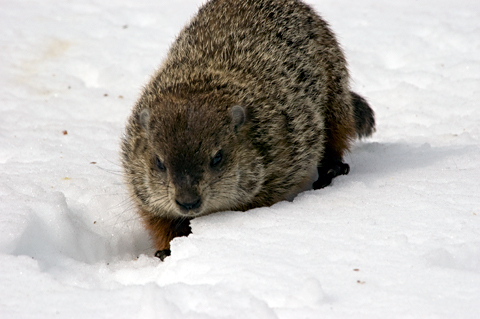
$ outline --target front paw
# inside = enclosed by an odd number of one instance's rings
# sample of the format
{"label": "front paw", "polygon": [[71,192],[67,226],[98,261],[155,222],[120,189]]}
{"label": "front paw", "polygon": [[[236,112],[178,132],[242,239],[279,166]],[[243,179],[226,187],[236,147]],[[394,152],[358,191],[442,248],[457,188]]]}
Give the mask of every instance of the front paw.
{"label": "front paw", "polygon": [[165,261],[164,260],[166,257],[171,255],[171,253],[170,249],[166,249],[162,250],[158,250],[155,254],[155,257],[158,257],[161,261]]}

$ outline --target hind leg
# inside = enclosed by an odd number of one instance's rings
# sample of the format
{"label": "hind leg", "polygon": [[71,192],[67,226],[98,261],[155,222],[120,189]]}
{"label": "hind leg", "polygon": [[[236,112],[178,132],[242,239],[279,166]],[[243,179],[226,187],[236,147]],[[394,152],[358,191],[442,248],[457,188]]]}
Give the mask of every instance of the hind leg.
{"label": "hind leg", "polygon": [[329,108],[326,109],[325,128],[326,137],[325,144],[325,148],[318,166],[318,179],[313,185],[313,189],[319,189],[328,186],[336,176],[348,174],[350,169],[348,164],[343,162],[343,154],[348,151],[349,147],[355,136],[355,125],[353,113],[351,105],[350,94],[347,99],[339,101],[334,100]]}
{"label": "hind leg", "polygon": [[[374,113],[364,98],[353,92],[349,92],[351,100],[351,104],[339,103],[336,105],[343,105],[343,111],[343,115],[339,116],[334,111],[342,108],[336,107],[327,109],[326,125],[327,129],[327,135],[326,148],[319,166],[318,171],[319,178],[313,185],[313,189],[318,189],[328,186],[336,176],[349,174],[350,166],[342,161],[344,152],[348,150],[349,145],[356,133],[360,138],[370,136],[375,130],[375,120]],[[347,105],[351,105],[350,109]]]}

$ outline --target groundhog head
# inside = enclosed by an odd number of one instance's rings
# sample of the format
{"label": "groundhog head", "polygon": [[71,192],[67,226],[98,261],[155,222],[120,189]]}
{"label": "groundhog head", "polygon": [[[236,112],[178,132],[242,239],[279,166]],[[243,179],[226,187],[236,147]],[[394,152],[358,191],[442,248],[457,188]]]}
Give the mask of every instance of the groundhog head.
{"label": "groundhog head", "polygon": [[[156,100],[153,104],[138,110],[133,116],[131,127],[137,127],[139,139],[132,143],[127,135],[124,147],[124,164],[128,178],[142,209],[159,216],[182,217],[194,217],[218,211],[242,209],[259,191],[263,182],[263,167],[260,158],[248,141],[248,128],[245,108],[237,104],[213,105],[211,101],[190,99],[186,100]],[[125,145],[134,145],[129,151]]]}

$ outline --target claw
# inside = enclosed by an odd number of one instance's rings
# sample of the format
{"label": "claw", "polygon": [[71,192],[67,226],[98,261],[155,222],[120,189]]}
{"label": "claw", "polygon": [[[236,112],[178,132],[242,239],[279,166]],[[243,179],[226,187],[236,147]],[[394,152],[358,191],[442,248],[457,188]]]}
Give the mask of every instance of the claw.
{"label": "claw", "polygon": [[345,163],[340,163],[342,167],[341,166],[341,170],[340,174],[343,175],[347,175],[349,173],[350,169],[349,165]]}

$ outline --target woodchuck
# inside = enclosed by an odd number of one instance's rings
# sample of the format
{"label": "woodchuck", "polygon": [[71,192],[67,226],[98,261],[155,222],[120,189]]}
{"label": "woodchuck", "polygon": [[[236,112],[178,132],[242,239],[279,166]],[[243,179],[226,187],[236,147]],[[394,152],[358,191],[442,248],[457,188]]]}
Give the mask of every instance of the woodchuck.
{"label": "woodchuck", "polygon": [[195,217],[225,210],[244,211],[255,207],[266,206],[291,198],[301,191],[310,188],[318,189],[330,184],[334,177],[349,173],[349,165],[342,162],[343,156],[356,136],[363,137],[371,135],[375,126],[373,111],[363,98],[349,89],[349,76],[344,55],[327,23],[318,16],[308,5],[298,0],[212,0],[203,5],[187,26],[180,33],[171,47],[166,58],[144,89],[128,121],[122,144],[122,162],[128,187],[146,227],[150,232],[157,250],[156,256],[163,259],[170,254],[170,242],[174,237],[188,235],[190,231],[189,220]]}

